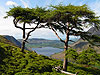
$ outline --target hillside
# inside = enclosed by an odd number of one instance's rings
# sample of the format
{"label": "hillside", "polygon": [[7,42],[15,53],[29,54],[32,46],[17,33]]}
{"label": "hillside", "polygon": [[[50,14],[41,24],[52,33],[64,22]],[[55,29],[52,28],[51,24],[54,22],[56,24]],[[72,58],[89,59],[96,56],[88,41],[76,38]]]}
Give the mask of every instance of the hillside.
{"label": "hillside", "polygon": [[21,48],[21,43],[12,36],[7,35],[3,35],[4,39],[5,38],[14,44]]}
{"label": "hillside", "polygon": [[[89,49],[87,48],[91,47],[95,50],[96,50],[97,53],[100,54],[100,46],[94,46],[89,43],[88,42],[88,41],[80,39],[74,43],[70,45],[70,47],[77,50],[78,53],[79,51],[79,53],[83,51],[81,50]],[[52,58],[59,59],[63,59],[64,55],[64,53],[63,52],[59,52],[61,53],[54,54],[51,56]],[[96,30],[93,26],[93,28],[91,28],[87,31],[90,32],[94,35],[96,35],[100,36],[100,30]]]}
{"label": "hillside", "polygon": [[[1,39],[5,39],[6,40],[5,43],[9,44],[12,43],[13,45],[18,47],[21,48],[21,42],[18,41],[17,39],[15,39],[13,36],[9,36],[9,35],[1,35],[2,37]],[[32,50],[30,48],[25,47],[26,50]],[[7,43],[8,40],[10,43]],[[4,41],[3,42],[4,42]]]}
{"label": "hillside", "polygon": [[10,44],[12,46],[16,46],[19,47],[17,45],[13,43],[9,40],[3,36],[1,34],[0,37],[0,43]]}
{"label": "hillside", "polygon": [[[2,43],[0,41],[0,75],[66,75],[59,72],[57,72],[53,69],[51,69],[55,66],[60,66],[58,65],[62,66],[62,61],[53,59],[50,58],[42,55],[40,55],[32,51],[29,51],[25,50],[25,53],[20,52],[20,48],[13,46],[9,43],[9,44],[4,43],[6,42]],[[68,69],[68,71],[73,73],[80,72],[78,75],[99,75],[100,73],[100,71],[97,69],[96,69],[89,67],[83,67],[79,65],[69,63],[68,66],[69,64]]]}
{"label": "hillside", "polygon": [[[58,40],[50,40],[39,38],[33,38],[28,40],[29,43],[26,43],[26,47],[31,48],[46,47],[57,47],[62,48],[64,44]],[[17,39],[20,41],[21,43],[21,39]]]}
{"label": "hillside", "polygon": [[[88,41],[80,39],[78,41],[72,44],[71,45],[72,48],[77,49],[77,51],[82,51],[84,49],[88,49],[86,48],[90,47],[94,48],[97,52],[98,53],[100,53],[100,46],[94,46],[88,43]],[[92,33],[92,35],[96,35],[100,36],[100,29],[98,30],[95,28],[93,27],[89,29],[88,32]]]}
{"label": "hillside", "polygon": [[61,62],[56,60],[51,59],[45,56],[39,55],[34,52],[26,51],[25,52],[27,53],[24,53],[20,52],[20,48],[15,47],[8,44],[0,43],[0,75],[21,75],[19,74],[24,75],[35,75],[33,74],[38,72],[39,73],[48,72],[52,72],[52,66],[61,64]]}
{"label": "hillside", "polygon": [[86,41],[85,41],[81,39],[79,40],[75,43],[70,46],[80,52],[83,50],[89,48],[87,47],[91,47],[96,50],[97,53],[100,53],[100,46],[96,46],[92,45]]}

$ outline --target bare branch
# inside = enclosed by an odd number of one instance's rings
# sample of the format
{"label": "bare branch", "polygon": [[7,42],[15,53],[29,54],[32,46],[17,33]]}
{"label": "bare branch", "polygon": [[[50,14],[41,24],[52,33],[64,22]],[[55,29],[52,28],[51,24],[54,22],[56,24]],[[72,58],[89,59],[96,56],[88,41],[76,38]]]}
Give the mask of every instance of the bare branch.
{"label": "bare branch", "polygon": [[76,43],[74,42],[76,41],[71,40],[68,41]]}
{"label": "bare branch", "polygon": [[30,31],[27,33],[27,37],[23,40],[26,42],[29,37],[30,35],[31,37],[30,33],[34,31],[38,28],[39,24],[39,22],[38,22],[36,27],[34,28],[32,28],[34,29]]}
{"label": "bare branch", "polygon": [[16,28],[18,28],[22,30],[23,30],[23,28],[19,26],[17,26],[17,24],[19,20],[14,19],[13,22]]}
{"label": "bare branch", "polygon": [[57,33],[53,28],[50,24],[50,26],[51,28],[56,35],[60,41],[65,43],[65,41],[61,39]]}

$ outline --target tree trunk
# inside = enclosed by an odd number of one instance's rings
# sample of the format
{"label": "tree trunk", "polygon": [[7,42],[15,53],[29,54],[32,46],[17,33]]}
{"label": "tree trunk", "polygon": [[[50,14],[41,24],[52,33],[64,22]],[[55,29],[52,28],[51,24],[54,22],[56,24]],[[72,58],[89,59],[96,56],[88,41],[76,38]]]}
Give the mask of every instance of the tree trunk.
{"label": "tree trunk", "polygon": [[[66,56],[66,51],[68,50],[68,46],[69,36],[69,29],[67,29],[66,32],[66,38],[64,48],[64,56],[63,67],[63,71],[67,71],[68,61],[67,57]],[[67,23],[67,26],[69,26],[69,23]]]}
{"label": "tree trunk", "polygon": [[22,40],[21,52],[24,52],[25,46],[25,42]]}
{"label": "tree trunk", "polygon": [[23,25],[23,38],[21,48],[21,52],[24,52],[25,46],[25,40],[24,42],[25,36],[25,22]]}
{"label": "tree trunk", "polygon": [[66,57],[66,52],[68,49],[68,45],[65,44],[64,49],[64,56],[63,67],[63,71],[67,71],[68,61],[68,59]]}

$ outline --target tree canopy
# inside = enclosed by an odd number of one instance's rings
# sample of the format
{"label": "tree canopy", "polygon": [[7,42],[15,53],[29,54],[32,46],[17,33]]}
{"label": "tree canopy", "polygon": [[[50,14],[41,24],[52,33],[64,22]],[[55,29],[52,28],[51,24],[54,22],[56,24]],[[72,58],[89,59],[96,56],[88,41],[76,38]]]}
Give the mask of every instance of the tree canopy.
{"label": "tree canopy", "polygon": [[[49,23],[49,27],[50,25],[56,29],[60,30],[61,32],[66,34],[66,30],[67,30],[71,31],[69,33],[69,35],[80,36],[82,37],[80,38],[86,39],[86,36],[84,36],[86,32],[83,27],[93,26],[98,27],[100,23],[99,17],[96,17],[94,12],[87,7],[87,5],[77,6],[75,6],[70,4],[67,6],[59,5],[55,6],[51,6],[51,10],[52,11],[48,12],[49,13],[45,15],[45,19],[49,20],[48,21],[47,25],[49,22],[50,24]],[[69,23],[69,25],[66,25],[66,23]]]}
{"label": "tree canopy", "polygon": [[[27,40],[29,37],[31,32],[35,31],[37,28],[41,28],[43,26],[39,23],[42,23],[42,18],[41,20],[40,16],[44,15],[45,9],[45,8],[38,7],[36,8],[31,8],[33,9],[29,8],[23,8],[19,6],[13,8],[11,8],[10,11],[7,12],[7,16],[4,17],[7,18],[10,16],[13,17],[13,22],[16,28],[18,28],[22,30],[23,32],[22,48],[22,53],[24,50],[25,46],[25,42],[27,42]],[[22,23],[24,25],[22,26],[17,24]],[[30,27],[27,27],[26,24],[30,25]],[[29,30],[29,33],[28,31],[26,35],[26,30]],[[34,24],[34,26],[31,26],[31,24]]]}

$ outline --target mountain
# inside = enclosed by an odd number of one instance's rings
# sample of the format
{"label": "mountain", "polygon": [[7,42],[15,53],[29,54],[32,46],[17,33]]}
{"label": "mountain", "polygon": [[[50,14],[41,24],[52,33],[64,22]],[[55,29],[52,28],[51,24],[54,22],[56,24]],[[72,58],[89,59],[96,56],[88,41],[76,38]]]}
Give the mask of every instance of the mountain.
{"label": "mountain", "polygon": [[100,26],[98,29],[94,27],[91,28],[87,31],[93,34],[91,35],[96,35],[100,36]]}
{"label": "mountain", "polygon": [[[94,48],[99,54],[100,52],[100,46],[92,46],[92,45],[88,43],[89,42],[81,39],[79,39],[79,40],[71,45],[71,47],[77,49],[78,51],[82,51],[82,50],[87,48],[90,47]],[[100,36],[100,29],[98,30],[94,27],[91,28],[87,31],[93,34],[91,35],[96,35]]]}
{"label": "mountain", "polygon": [[[20,42],[12,36],[7,35],[3,35],[4,38],[8,40],[15,45],[20,48],[21,48],[21,42]],[[29,48],[25,47],[26,50],[32,50]]]}
{"label": "mountain", "polygon": [[4,39],[5,38],[14,44],[21,48],[21,43],[12,36],[7,35],[3,35]]}
{"label": "mountain", "polygon": [[12,40],[9,40],[2,35],[0,35],[0,43],[10,44],[11,46],[15,46],[19,47],[17,45],[12,42],[10,41]]}

